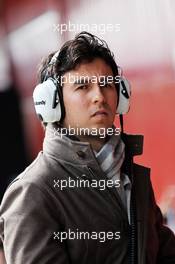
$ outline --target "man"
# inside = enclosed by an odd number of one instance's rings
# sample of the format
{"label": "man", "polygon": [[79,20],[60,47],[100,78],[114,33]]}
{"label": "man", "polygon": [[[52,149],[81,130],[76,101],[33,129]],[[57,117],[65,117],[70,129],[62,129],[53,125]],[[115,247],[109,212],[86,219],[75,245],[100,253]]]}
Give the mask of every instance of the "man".
{"label": "man", "polygon": [[130,91],[127,81],[123,78],[118,79],[119,73],[113,56],[105,42],[86,32],[82,32],[72,40],[65,43],[60,51],[52,54],[42,63],[40,71],[40,84],[35,88],[34,95],[35,108],[46,129],[43,150],[29,167],[11,183],[6,192],[1,206],[0,223],[0,232],[3,243],[7,264],[41,264],[96,263],[123,264],[136,263],[140,264],[175,263],[175,238],[173,232],[163,225],[162,215],[155,202],[149,175],[149,169],[133,163],[133,156],[141,153],[142,147],[142,137],[123,134],[119,135],[118,130],[113,124],[116,112],[121,115],[128,110]]}

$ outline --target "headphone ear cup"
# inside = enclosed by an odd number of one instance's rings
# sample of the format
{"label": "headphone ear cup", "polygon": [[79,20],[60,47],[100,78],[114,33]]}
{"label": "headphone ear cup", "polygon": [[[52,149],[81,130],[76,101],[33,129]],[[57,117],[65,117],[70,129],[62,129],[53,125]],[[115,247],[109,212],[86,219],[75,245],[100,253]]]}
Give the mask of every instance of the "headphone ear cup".
{"label": "headphone ear cup", "polygon": [[62,111],[60,101],[60,96],[59,96],[57,87],[55,83],[55,79],[50,78],[48,79],[42,83],[37,85],[34,90],[33,94],[33,98],[35,107],[35,110],[39,118],[44,122],[49,123],[58,122],[61,120],[62,116]]}
{"label": "headphone ear cup", "polygon": [[120,77],[119,89],[119,93],[118,97],[119,96],[117,109],[116,113],[119,114],[125,114],[129,111],[130,107],[130,101],[131,91],[131,87],[129,82],[126,78],[122,77]]}

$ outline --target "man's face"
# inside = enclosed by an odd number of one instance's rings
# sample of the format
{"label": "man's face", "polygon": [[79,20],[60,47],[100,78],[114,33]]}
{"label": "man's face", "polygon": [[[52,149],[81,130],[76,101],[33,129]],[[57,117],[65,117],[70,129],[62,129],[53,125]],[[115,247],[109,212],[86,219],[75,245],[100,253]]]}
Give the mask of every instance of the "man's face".
{"label": "man's face", "polygon": [[[99,58],[95,58],[92,62],[87,63],[87,62],[78,65],[75,69],[65,73],[63,77],[64,77],[63,91],[63,97],[65,108],[66,113],[65,118],[63,122],[63,126],[68,128],[69,126],[75,128],[88,128],[90,132],[93,129],[106,128],[112,127],[115,116],[117,103],[117,93],[114,81],[108,82],[103,78],[109,76],[113,76],[112,69],[103,60]],[[71,82],[67,81],[71,79]]]}

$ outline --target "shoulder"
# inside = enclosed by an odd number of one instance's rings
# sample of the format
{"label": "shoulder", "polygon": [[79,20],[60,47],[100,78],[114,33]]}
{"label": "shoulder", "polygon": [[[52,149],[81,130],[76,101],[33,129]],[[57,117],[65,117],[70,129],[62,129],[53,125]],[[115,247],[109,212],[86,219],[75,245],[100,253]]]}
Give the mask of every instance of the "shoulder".
{"label": "shoulder", "polygon": [[58,161],[51,158],[43,154],[43,152],[39,152],[39,153],[35,160],[20,174],[11,182],[6,191],[7,192],[12,189],[17,187],[18,185],[23,186],[30,186],[30,185],[34,186],[39,189],[48,189],[49,186],[53,184],[53,181],[56,174],[58,177],[62,175],[63,171],[62,172],[62,167]]}
{"label": "shoulder", "polygon": [[62,175],[62,171],[59,172],[60,165],[57,161],[56,166],[53,161],[44,156],[44,155],[41,151],[35,160],[18,176],[11,182],[6,191],[2,200],[0,210],[0,214],[8,208],[20,208],[21,205],[24,210],[25,206],[30,207],[35,203],[39,203],[39,204],[51,207],[50,201],[52,200],[54,204],[56,194],[55,193],[54,184],[55,170],[57,170],[57,176]]}
{"label": "shoulder", "polygon": [[134,163],[133,162],[133,167],[132,165],[133,171],[133,176],[134,186],[136,190],[137,188],[137,192],[147,193],[151,193],[149,192],[152,191],[152,185],[150,175],[151,169],[142,165]]}
{"label": "shoulder", "polygon": [[[60,192],[54,186],[54,174],[50,167],[44,159],[43,154],[40,152],[38,156],[35,160],[26,170],[19,175],[8,187],[5,193],[0,206],[0,237],[4,231],[4,229],[7,222],[12,224],[13,226],[18,225],[24,224],[24,222],[28,223],[30,221],[45,219],[45,223],[50,221],[50,222],[61,217]],[[54,209],[57,208],[57,210]]]}

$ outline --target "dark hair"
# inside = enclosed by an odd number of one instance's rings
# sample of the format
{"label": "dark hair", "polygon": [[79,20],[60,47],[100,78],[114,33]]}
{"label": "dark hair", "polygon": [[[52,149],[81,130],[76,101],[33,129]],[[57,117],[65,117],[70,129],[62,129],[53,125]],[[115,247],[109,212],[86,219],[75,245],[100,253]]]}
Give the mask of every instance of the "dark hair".
{"label": "dark hair", "polygon": [[[75,69],[75,67],[83,62],[91,62],[96,58],[100,58],[104,60],[111,68],[114,76],[118,76],[118,67],[115,61],[113,53],[110,50],[106,42],[94,35],[84,31],[76,35],[74,39],[68,41],[64,44],[60,50],[56,59],[52,64],[52,59],[56,52],[56,51],[51,53],[40,63],[38,73],[38,78],[40,83],[41,83],[50,77],[60,79],[65,73],[71,70]],[[64,118],[65,113],[64,104],[62,101],[62,106],[63,114],[62,118]],[[119,83],[115,83],[117,91],[118,93]],[[46,127],[47,123],[43,123],[44,127]],[[62,94],[62,89],[60,89],[60,93]],[[59,125],[62,124],[60,120]],[[59,83],[60,87],[61,87],[60,81]]]}
{"label": "dark hair", "polygon": [[91,62],[96,58],[100,58],[104,60],[111,68],[114,76],[118,76],[118,67],[114,59],[114,55],[110,50],[106,42],[102,40],[96,36],[84,31],[76,35],[74,39],[68,41],[64,44],[60,50],[55,62],[52,64],[50,62],[55,53],[50,53],[48,57],[41,62],[40,67],[38,72],[39,82],[42,82],[49,77],[55,77],[59,78],[63,75],[68,71],[75,69],[75,67],[83,62]]}

